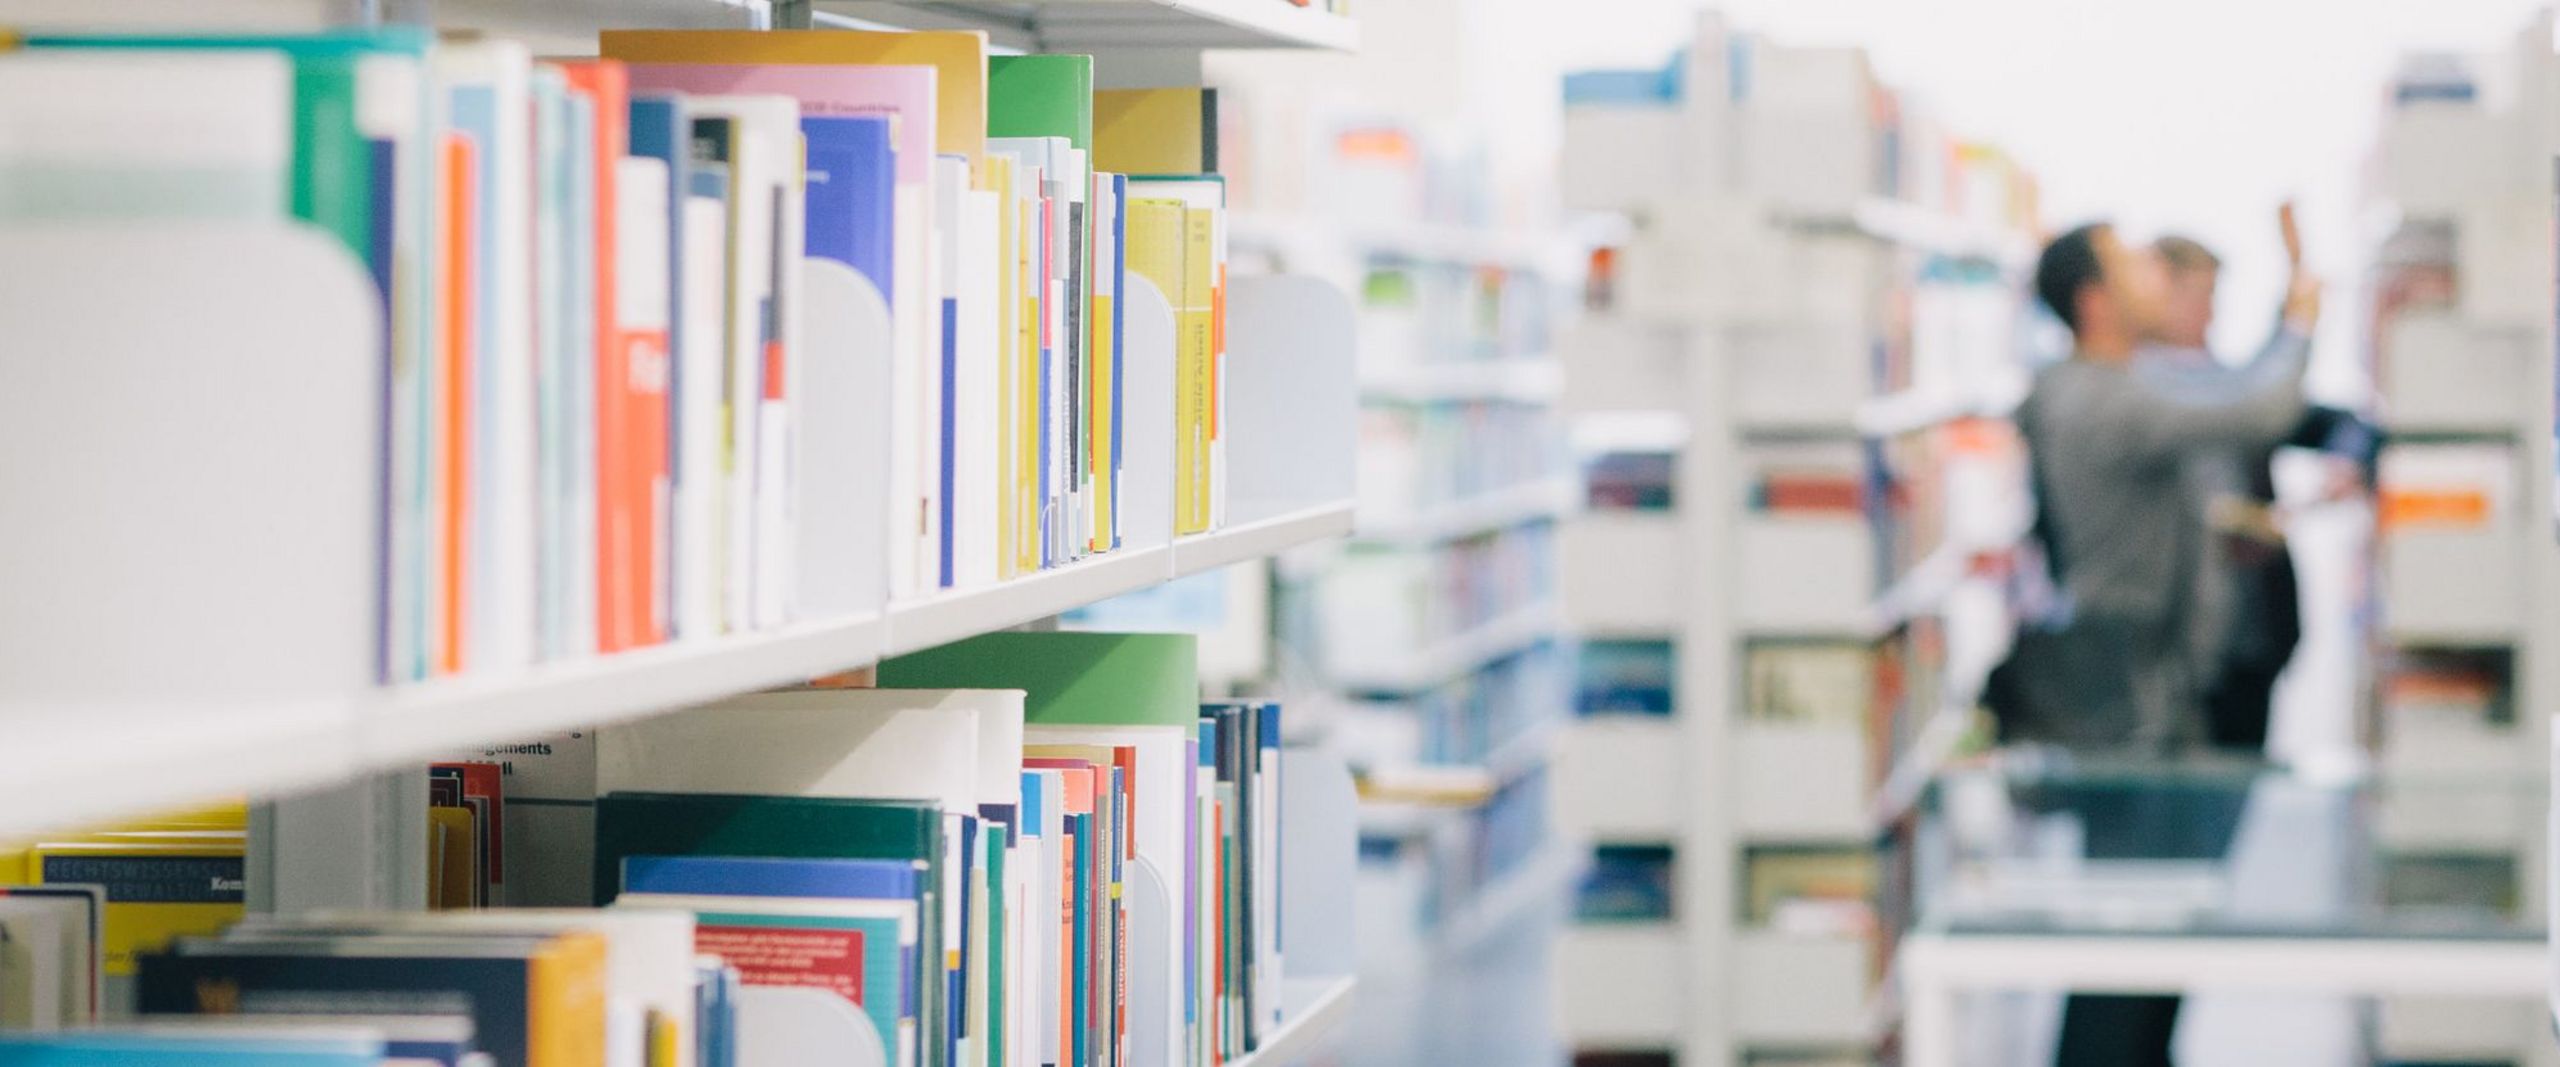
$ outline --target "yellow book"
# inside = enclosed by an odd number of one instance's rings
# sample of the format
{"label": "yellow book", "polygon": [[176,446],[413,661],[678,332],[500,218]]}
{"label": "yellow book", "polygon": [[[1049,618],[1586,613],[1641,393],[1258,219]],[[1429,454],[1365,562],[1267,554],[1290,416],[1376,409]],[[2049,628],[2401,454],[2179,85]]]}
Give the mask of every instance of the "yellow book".
{"label": "yellow book", "polygon": [[987,39],[980,31],[867,32],[832,30],[605,30],[598,36],[603,58],[642,63],[691,64],[917,65],[936,68],[936,152],[961,156],[975,163],[983,156],[987,125]]}
{"label": "yellow book", "polygon": [[560,935],[547,942],[530,965],[528,1067],[602,1067],[605,1061],[607,940],[601,934],[581,932]]}
{"label": "yellow book", "polygon": [[477,876],[476,832],[471,811],[467,808],[440,806],[429,808],[431,828],[429,847],[429,908],[437,910],[469,908],[476,903],[474,888]]}
{"label": "yellow book", "polygon": [[1217,357],[1218,261],[1215,253],[1218,213],[1211,209],[1187,207],[1184,212],[1184,248],[1183,291],[1176,308],[1177,350],[1191,366],[1189,391],[1185,392],[1187,431],[1194,439],[1192,464],[1176,473],[1188,494],[1188,504],[1180,512],[1177,533],[1200,533],[1214,528],[1217,522],[1219,371]]}
{"label": "yellow book", "polygon": [[1196,175],[1217,173],[1217,93],[1211,88],[1098,89],[1093,95],[1093,167],[1098,170],[1137,175]]}
{"label": "yellow book", "polygon": [[1177,200],[1132,197],[1128,204],[1126,261],[1130,273],[1157,286],[1173,309],[1176,329],[1174,369],[1174,516],[1177,533],[1198,532],[1190,521],[1199,504],[1190,475],[1205,459],[1206,426],[1205,411],[1198,403],[1203,385],[1185,328],[1185,297],[1188,287],[1186,208]]}
{"label": "yellow book", "polygon": [[1015,384],[1013,418],[1016,443],[1014,492],[1017,523],[1013,548],[1017,573],[1031,573],[1043,568],[1040,443],[1042,439],[1041,336],[1048,283],[1041,254],[1044,231],[1039,192],[1044,177],[1035,169],[1024,168],[1016,173],[1011,271],[1016,280],[1016,330],[1013,343]]}
{"label": "yellow book", "polygon": [[236,840],[247,831],[247,801],[233,800],[116,824],[91,832],[43,835],[27,840],[0,843],[0,885],[38,885],[40,874],[30,858],[32,840],[63,842],[100,842],[133,841],[186,844],[201,839]]}
{"label": "yellow book", "polygon": [[1015,417],[1019,409],[1019,347],[1021,279],[1015,250],[1020,240],[1020,216],[1016,204],[1014,160],[1007,156],[990,156],[983,159],[975,177],[978,188],[996,194],[998,223],[997,313],[998,451],[998,575],[1009,579],[1021,573],[1019,546],[1026,520],[1021,508],[1021,478],[1028,474],[1021,464],[1022,430]]}
{"label": "yellow book", "polygon": [[240,920],[245,912],[245,839],[237,835],[225,838],[211,836],[179,840],[134,840],[44,841],[27,850],[26,861],[31,884],[95,884],[105,887],[104,971],[110,977],[133,976],[139,955],[164,949],[177,936],[215,934]]}

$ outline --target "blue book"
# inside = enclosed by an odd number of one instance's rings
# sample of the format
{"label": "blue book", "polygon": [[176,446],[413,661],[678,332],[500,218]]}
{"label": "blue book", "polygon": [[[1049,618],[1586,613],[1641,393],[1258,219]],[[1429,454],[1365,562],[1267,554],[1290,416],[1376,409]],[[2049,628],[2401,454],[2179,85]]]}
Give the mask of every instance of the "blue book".
{"label": "blue book", "polygon": [[861,859],[799,859],[691,856],[634,856],[623,859],[622,891],[636,893],[804,898],[870,899],[908,901],[917,900],[919,872],[911,862]]}
{"label": "blue book", "polygon": [[342,1030],[314,1030],[298,1035],[279,1029],[272,1031],[194,1035],[112,1031],[80,1031],[46,1034],[0,1033],[0,1067],[147,1067],[164,1064],[173,1067],[377,1067],[386,1053],[381,1038]]}
{"label": "blue book", "polygon": [[880,116],[809,116],[802,119],[806,166],[805,251],[808,256],[844,263],[868,279],[894,307],[896,296],[893,279],[895,160],[888,119]]}
{"label": "blue book", "polygon": [[[887,901],[910,905],[918,900],[920,873],[912,862],[883,860],[667,856],[634,856],[623,858],[621,884],[624,894]],[[865,938],[865,989],[895,988],[898,996],[877,998],[863,1005],[879,1030],[885,1048],[896,1051],[902,1044],[898,1021],[915,1019],[918,1002],[913,985],[918,946],[891,920],[862,918],[785,918],[754,915],[742,900],[740,913],[696,912],[703,926],[816,925],[862,930]],[[889,947],[875,952],[873,945]]]}

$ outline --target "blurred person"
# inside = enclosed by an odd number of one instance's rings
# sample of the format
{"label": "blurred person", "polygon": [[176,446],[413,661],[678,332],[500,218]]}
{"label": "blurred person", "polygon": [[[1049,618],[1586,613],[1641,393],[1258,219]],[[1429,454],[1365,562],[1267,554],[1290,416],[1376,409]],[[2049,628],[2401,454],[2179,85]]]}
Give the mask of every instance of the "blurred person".
{"label": "blurred person", "polygon": [[[2320,290],[2297,271],[2276,337],[2251,364],[2216,375],[2211,389],[2181,387],[2144,369],[2148,344],[2186,329],[2194,292],[2181,288],[2158,249],[2127,246],[2106,222],[2061,234],[2040,255],[2034,280],[2039,299],[2072,331],[2072,355],[2039,373],[2018,413],[2037,501],[2036,536],[2059,594],[2059,617],[2022,631],[1984,698],[1999,713],[2003,741],[2052,744],[2073,752],[2161,757],[2196,753],[2211,737],[2190,637],[2204,526],[2190,501],[2189,466],[2199,457],[2269,453],[2301,424],[2307,411],[2302,385]],[[2226,850],[2247,792],[2227,787],[2056,789],[2046,800],[2079,817],[2089,859],[2216,859]],[[2064,1067],[2167,1067],[2181,1000],[2175,996],[2071,996],[2066,1001],[2055,1061]]]}
{"label": "blurred person", "polygon": [[2038,502],[2037,533],[2069,617],[2050,659],[2070,664],[2038,664],[2024,691],[2003,702],[2003,738],[2088,750],[2163,756],[2195,750],[2208,737],[2186,639],[2194,569],[2200,565],[2197,524],[2187,507],[2187,463],[2199,453],[2271,449],[2294,433],[2308,410],[2301,387],[2320,295],[2316,284],[2297,276],[2275,339],[2257,359],[2218,378],[2215,391],[2174,388],[2140,367],[2148,342],[2173,332],[2170,272],[2155,249],[2127,246],[2108,224],[2096,222],[2056,237],[2038,260],[2035,282],[2039,298],[2072,331],[2072,356],[2040,372],[2018,413]]}
{"label": "blurred person", "polygon": [[[2312,405],[2290,435],[2270,447],[2200,448],[2185,458],[2186,505],[2195,535],[2185,634],[2189,676],[2201,708],[2205,742],[2219,748],[2259,755],[2269,735],[2274,687],[2302,637],[2298,581],[2278,510],[2273,468],[2278,446],[2318,447],[2332,455],[2330,496],[2342,496],[2367,481],[2381,435],[2355,414]],[[2152,246],[2166,269],[2165,313],[2138,366],[2156,389],[2208,401],[2252,381],[2247,370],[2222,363],[2208,349],[2221,261],[2209,248],[2190,238],[2168,234]],[[2308,344],[2306,336],[2280,326],[2258,359]],[[2288,209],[2284,219],[2287,253],[2297,274],[2300,270],[2300,243]]]}

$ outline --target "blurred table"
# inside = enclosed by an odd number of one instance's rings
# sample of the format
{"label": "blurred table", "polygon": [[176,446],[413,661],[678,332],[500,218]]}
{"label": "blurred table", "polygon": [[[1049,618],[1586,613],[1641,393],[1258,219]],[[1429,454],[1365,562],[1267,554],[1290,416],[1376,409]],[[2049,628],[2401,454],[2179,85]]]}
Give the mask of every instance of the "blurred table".
{"label": "blurred table", "polygon": [[2424,781],[2363,776],[2311,779],[2261,765],[2016,762],[1943,774],[1925,803],[1918,918],[1898,947],[1905,1067],[1953,1067],[1963,1060],[1957,1012],[1966,993],[2020,990],[2123,994],[2246,991],[2358,996],[2439,996],[2541,999],[2552,962],[2539,922],[2526,921],[2518,888],[2470,902],[2417,898],[2386,883],[2385,865],[2395,850],[2431,825],[2450,833],[2485,825],[2537,827],[2545,809],[2542,782],[2485,777]]}

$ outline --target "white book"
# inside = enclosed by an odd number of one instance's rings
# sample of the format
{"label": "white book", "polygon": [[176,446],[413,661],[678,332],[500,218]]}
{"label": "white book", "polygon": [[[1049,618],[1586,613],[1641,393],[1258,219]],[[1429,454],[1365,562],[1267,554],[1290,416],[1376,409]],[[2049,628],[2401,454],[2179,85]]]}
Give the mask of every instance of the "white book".
{"label": "white book", "polygon": [[86,971],[80,965],[87,939],[90,907],[84,901],[63,897],[0,897],[0,1026],[46,1033],[79,1023],[88,1005]]}
{"label": "white book", "polygon": [[1003,572],[1000,499],[1003,475],[1000,460],[1003,421],[998,310],[1001,263],[998,255],[1000,202],[994,191],[966,191],[959,207],[958,247],[969,251],[955,265],[960,302],[956,318],[959,328],[953,409],[953,541],[955,586],[970,588],[994,584]]}
{"label": "white book", "polygon": [[909,495],[894,498],[900,510],[912,508],[915,521],[912,529],[916,574],[898,593],[916,594],[959,585],[956,552],[957,517],[953,515],[953,451],[959,446],[945,420],[960,367],[960,338],[967,315],[959,306],[964,263],[990,253],[993,245],[972,248],[962,242],[960,214],[971,183],[968,161],[958,156],[936,156],[928,167],[932,217],[928,228],[930,281],[918,312],[930,316],[929,336],[912,365],[912,386],[895,396],[905,407],[903,429],[911,449],[897,458],[911,478]]}
{"label": "white book", "polygon": [[534,166],[537,190],[533,237],[537,360],[542,369],[538,405],[538,585],[537,638],[543,659],[559,659],[572,655],[572,593],[574,453],[570,445],[569,383],[564,379],[571,356],[571,322],[578,317],[568,249],[571,211],[570,124],[565,79],[553,71],[534,82]]}
{"label": "white book", "polygon": [[598,731],[598,795],[620,791],[841,797],[932,801],[948,812],[975,815],[986,796],[1005,796],[1001,782],[981,787],[980,778],[992,760],[981,741],[982,730],[995,748],[1007,737],[1015,738],[1010,766],[1018,767],[1023,693],[1015,690],[890,690],[831,689],[756,694]]}
{"label": "white book", "polygon": [[[626,156],[617,164],[616,314],[627,339],[627,371],[640,395],[666,398],[669,379],[669,349],[674,298],[670,288],[672,237],[668,230],[670,182],[667,162],[658,158]],[[671,573],[670,537],[654,537],[655,552],[648,565],[651,576],[647,617],[653,620],[671,619],[668,577]],[[662,469],[647,488],[647,519],[653,530],[668,531],[672,510],[670,477]]]}
{"label": "white book", "polygon": [[674,565],[675,630],[679,638],[698,641],[722,632],[722,587],[718,553],[721,524],[721,415],[729,325],[725,298],[729,248],[729,207],[725,196],[687,195],[682,218],[686,230],[679,299],[683,304],[682,332],[675,339],[676,388],[671,429],[675,444]]}
{"label": "white book", "polygon": [[[1033,913],[1040,915],[1063,915],[1071,892],[1064,875],[1065,800],[1063,771],[1039,770],[1031,772],[1039,791]],[[1035,958],[1043,995],[1036,997],[1033,1053],[1040,1064],[1068,1063],[1069,1051],[1062,1039],[1062,1006],[1054,985],[1072,948],[1064,942],[1057,924],[1043,924],[1034,930]]]}
{"label": "white book", "polygon": [[[787,240],[792,264],[799,261],[797,211],[784,202],[800,172],[796,102],[777,96],[702,96],[691,99],[694,115],[728,120],[730,192],[729,335],[724,361],[726,438],[723,442],[720,561],[723,591],[723,628],[733,633],[757,628],[781,592],[774,569],[783,562],[763,559],[783,531],[762,528],[781,522],[788,498],[783,486],[764,486],[758,478],[778,465],[763,449],[764,428],[781,417],[766,400],[764,368],[770,345],[784,344],[780,319],[787,319],[792,295],[778,284],[778,274],[796,288],[797,271],[776,271]],[[782,223],[787,215],[795,224],[784,234]]]}
{"label": "white book", "polygon": [[901,179],[894,191],[892,269],[897,296],[893,317],[893,357],[890,362],[890,416],[888,540],[891,596],[915,596],[937,585],[937,567],[926,551],[932,543],[924,489],[934,425],[927,402],[927,380],[940,364],[941,326],[941,264],[950,253],[943,245],[945,219],[938,202],[941,189],[938,179],[914,184]]}
{"label": "white book", "polygon": [[566,523],[562,580],[566,589],[565,640],[569,656],[593,656],[601,647],[600,595],[599,420],[596,374],[601,341],[593,309],[598,303],[597,216],[592,209],[601,179],[593,151],[596,117],[593,98],[569,91],[563,73],[547,66],[537,71],[537,79],[556,86],[565,120],[563,254],[568,293],[561,311],[567,345],[547,379],[561,383],[559,462],[566,495],[560,507]]}
{"label": "white book", "polygon": [[[21,51],[0,56],[0,219],[103,217],[278,219],[288,217],[294,117],[293,64],[280,54],[246,51],[169,51],[142,56],[126,51]],[[151,77],[135,77],[136,64],[148,62]]]}
{"label": "white book", "polygon": [[[896,259],[891,266],[899,283],[899,310],[896,314],[896,355],[891,362],[891,438],[888,442],[893,518],[890,596],[914,596],[946,586],[942,578],[950,569],[942,521],[942,386],[945,382],[945,325],[941,301],[958,293],[945,286],[945,259],[958,253],[944,242],[948,219],[968,185],[968,163],[935,155],[924,182],[904,182],[904,165],[896,195]],[[958,184],[945,183],[945,171],[957,169]],[[895,571],[903,554],[907,571]]]}
{"label": "white book", "polygon": [[471,438],[465,449],[469,520],[464,551],[465,670],[474,673],[519,669],[534,661],[537,594],[536,408],[539,371],[536,362],[533,296],[532,60],[521,42],[484,40],[439,47],[433,57],[452,128],[474,136],[478,164],[479,262],[472,369]]}
{"label": "white book", "polygon": [[[1281,840],[1280,747],[1256,747],[1257,775],[1255,861],[1255,914],[1256,957],[1255,1008],[1261,1033],[1267,1035],[1276,1030],[1282,1020],[1283,1003],[1280,993],[1284,973],[1279,935]],[[1259,715],[1274,714],[1267,707]]]}

